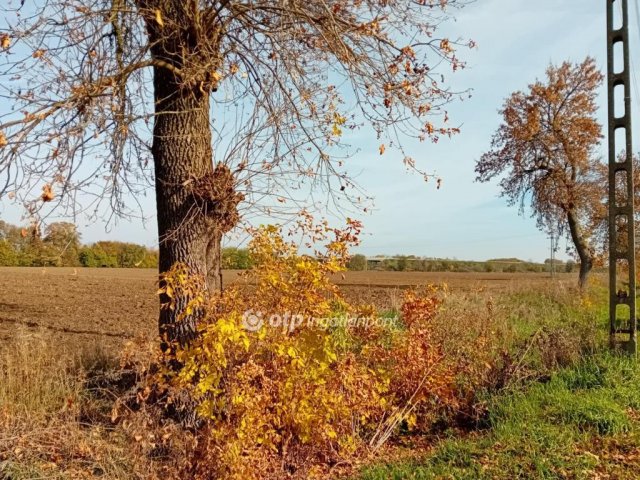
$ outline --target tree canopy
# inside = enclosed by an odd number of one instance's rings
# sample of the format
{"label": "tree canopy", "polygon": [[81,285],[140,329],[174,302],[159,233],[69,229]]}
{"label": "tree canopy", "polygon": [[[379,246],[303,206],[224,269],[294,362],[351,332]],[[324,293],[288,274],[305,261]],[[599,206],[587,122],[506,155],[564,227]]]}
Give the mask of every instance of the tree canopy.
{"label": "tree canopy", "polygon": [[528,202],[540,228],[550,233],[567,234],[573,243],[581,264],[580,281],[582,285],[593,263],[596,252],[591,239],[595,225],[590,214],[602,200],[606,183],[602,184],[601,165],[596,149],[602,138],[602,128],[595,116],[597,109],[597,90],[604,78],[591,57],[576,65],[569,62],[547,68],[545,81],[539,80],[530,85],[526,92],[516,91],[506,100],[501,110],[503,121],[492,139],[491,150],[483,155],[476,165],[477,181],[485,182],[499,176],[502,193],[511,205],[519,205],[522,210]]}
{"label": "tree canopy", "polygon": [[[456,41],[437,36],[437,26],[463,1],[421,0],[412,1],[348,0],[326,2],[286,1],[48,0],[35,4],[13,1],[1,7],[7,21],[1,32],[0,96],[9,107],[0,116],[0,171],[5,177],[0,193],[15,195],[35,212],[48,200],[72,213],[134,214],[128,193],[139,194],[153,182],[152,127],[158,113],[150,67],[168,75],[178,89],[214,94],[211,113],[216,161],[232,170],[234,189],[243,194],[245,204],[275,216],[288,208],[293,190],[304,182],[357,199],[360,194],[348,177],[343,160],[333,147],[339,144],[343,131],[368,124],[381,138],[380,152],[400,146],[404,135],[435,140],[458,130],[448,124],[444,107],[455,95],[445,84],[441,62],[456,70],[464,65],[455,54]],[[416,168],[415,160],[405,158],[408,167]],[[307,206],[298,201],[293,210]]]}

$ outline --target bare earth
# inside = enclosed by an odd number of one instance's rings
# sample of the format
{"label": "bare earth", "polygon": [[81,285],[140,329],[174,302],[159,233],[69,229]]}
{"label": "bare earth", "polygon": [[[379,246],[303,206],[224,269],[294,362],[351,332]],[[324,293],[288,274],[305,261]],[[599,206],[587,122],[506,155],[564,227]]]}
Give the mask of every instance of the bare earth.
{"label": "bare earth", "polygon": [[[86,344],[119,344],[128,338],[140,335],[151,336],[155,333],[158,302],[156,295],[157,275],[156,270],[128,269],[57,268],[26,268],[0,267],[0,342],[5,341],[18,329],[29,331],[47,330],[71,345]],[[398,306],[402,289],[425,284],[446,283],[452,291],[483,289],[502,291],[521,285],[541,286],[551,281],[548,274],[382,272],[370,271],[366,272],[349,272],[336,276],[335,281],[341,285],[347,297],[386,308]],[[569,284],[576,283],[576,274],[561,274],[556,281]],[[227,284],[238,280],[236,271],[225,271],[223,281]]]}

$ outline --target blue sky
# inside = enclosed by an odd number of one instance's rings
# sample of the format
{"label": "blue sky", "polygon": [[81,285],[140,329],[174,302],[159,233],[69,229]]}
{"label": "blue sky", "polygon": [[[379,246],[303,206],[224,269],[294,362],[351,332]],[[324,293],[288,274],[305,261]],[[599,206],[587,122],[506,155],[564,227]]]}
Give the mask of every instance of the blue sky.
{"label": "blue sky", "polygon": [[[517,208],[507,207],[504,199],[499,198],[497,183],[479,184],[474,182],[474,163],[489,146],[491,137],[500,122],[498,111],[505,97],[543,75],[548,63],[559,63],[565,60],[581,61],[588,55],[593,56],[602,69],[606,68],[605,19],[605,2],[597,0],[479,0],[456,14],[456,19],[444,28],[450,37],[472,38],[478,43],[478,49],[461,51],[460,56],[468,62],[468,68],[448,78],[455,89],[473,88],[473,98],[448,108],[452,123],[462,125],[462,134],[436,144],[415,142],[405,145],[407,152],[429,171],[435,171],[443,180],[442,189],[436,190],[434,183],[425,183],[419,176],[406,172],[400,154],[387,153],[383,158],[377,153],[378,141],[360,132],[344,139],[359,150],[349,163],[358,181],[375,199],[375,209],[361,219],[365,226],[363,242],[357,251],[368,255],[397,253],[479,260],[498,257],[518,257],[524,259],[542,260],[548,257],[549,241],[536,227],[533,219],[518,214]],[[121,221],[107,229],[103,223],[85,224],[78,220],[85,243],[108,238],[154,245],[156,241],[153,196],[150,191],[143,203],[149,215],[147,223]],[[18,207],[0,202],[0,218],[19,224],[22,212]],[[604,86],[600,96],[602,124],[607,118]],[[637,50],[640,45],[637,25],[632,21],[632,39]],[[634,51],[634,65],[640,65],[640,52]],[[559,248],[562,254],[566,244],[563,239]],[[635,10],[632,6],[631,17],[635,20]]]}
{"label": "blue sky", "polygon": [[[365,254],[386,253],[412,253],[418,255],[467,259],[483,259],[499,257],[515,257],[538,260],[548,258],[549,242],[547,237],[536,229],[534,220],[527,215],[519,217],[517,208],[508,207],[504,199],[498,197],[497,183],[479,184],[474,182],[474,163],[489,146],[491,137],[501,121],[498,111],[505,97],[543,75],[548,63],[559,63],[567,59],[580,62],[588,55],[595,57],[599,66],[606,69],[606,43],[605,2],[598,0],[480,0],[459,13],[456,22],[446,28],[456,35],[470,37],[477,41],[478,49],[464,54],[469,67],[454,77],[455,86],[474,88],[472,98],[449,108],[452,121],[462,123],[462,134],[436,145],[417,144],[410,153],[443,177],[443,188],[439,190],[404,171],[399,160],[367,168],[360,180],[376,198],[376,209],[369,218],[364,219],[367,235],[360,250]],[[606,120],[606,90],[602,87],[600,119],[603,124]],[[632,37],[639,46],[636,25],[632,23]],[[361,155],[371,157],[376,152],[364,150]],[[560,254],[564,253],[566,243],[563,239],[560,244]]]}

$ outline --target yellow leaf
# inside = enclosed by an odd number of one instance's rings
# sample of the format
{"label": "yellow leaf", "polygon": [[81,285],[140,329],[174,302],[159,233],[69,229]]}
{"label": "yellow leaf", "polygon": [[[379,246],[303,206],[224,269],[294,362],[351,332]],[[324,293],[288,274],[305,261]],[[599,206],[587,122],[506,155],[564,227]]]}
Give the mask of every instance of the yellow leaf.
{"label": "yellow leaf", "polygon": [[407,425],[410,428],[408,429],[413,429],[417,424],[417,419],[416,415],[412,413],[413,414],[408,415],[406,419]]}
{"label": "yellow leaf", "polygon": [[162,27],[164,26],[164,22],[163,20],[161,11],[158,9],[156,9],[155,12],[155,19],[159,26]]}
{"label": "yellow leaf", "polygon": [[380,156],[381,154],[382,156],[385,152],[386,148],[385,144],[381,144],[379,147]]}
{"label": "yellow leaf", "polygon": [[8,142],[4,133],[0,132],[0,148],[2,148],[8,145]]}

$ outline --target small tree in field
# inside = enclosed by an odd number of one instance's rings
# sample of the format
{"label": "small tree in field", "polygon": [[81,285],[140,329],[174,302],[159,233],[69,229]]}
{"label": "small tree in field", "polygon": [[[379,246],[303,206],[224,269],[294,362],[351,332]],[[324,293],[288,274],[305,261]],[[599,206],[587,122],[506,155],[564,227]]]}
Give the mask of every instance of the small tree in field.
{"label": "small tree in field", "polygon": [[579,64],[564,63],[558,67],[550,66],[546,73],[546,81],[538,81],[530,86],[527,92],[515,92],[506,101],[501,111],[503,122],[493,137],[491,150],[483,155],[476,165],[477,181],[485,182],[504,174],[500,182],[502,193],[512,205],[519,203],[521,210],[528,201],[541,229],[566,233],[570,237],[580,261],[579,285],[584,286],[594,262],[596,251],[591,241],[593,223],[590,214],[595,203],[601,202],[604,185],[600,185],[598,170],[601,164],[594,152],[602,137],[601,126],[595,118],[597,90],[604,78],[591,57]]}
{"label": "small tree in field", "polygon": [[[74,214],[86,209],[91,215],[130,215],[131,199],[155,184],[159,241],[159,268],[162,273],[178,262],[187,265],[192,272],[205,276],[208,290],[220,288],[220,238],[237,224],[243,207],[260,208],[271,217],[306,209],[314,187],[356,202],[361,194],[343,168],[343,159],[334,154],[344,130],[369,125],[380,138],[380,154],[390,147],[398,147],[401,136],[435,140],[453,133],[443,108],[454,96],[434,67],[439,64],[460,68],[452,40],[436,36],[437,27],[462,0],[249,0],[44,0],[40,2],[6,1],[0,8],[6,18],[0,33],[0,96],[3,106],[0,115],[0,195],[6,192],[24,202],[33,216],[54,204]],[[194,335],[196,318],[175,321],[186,300],[160,313],[160,331],[171,340],[185,341]],[[416,169],[413,159],[405,158],[406,167]]]}

